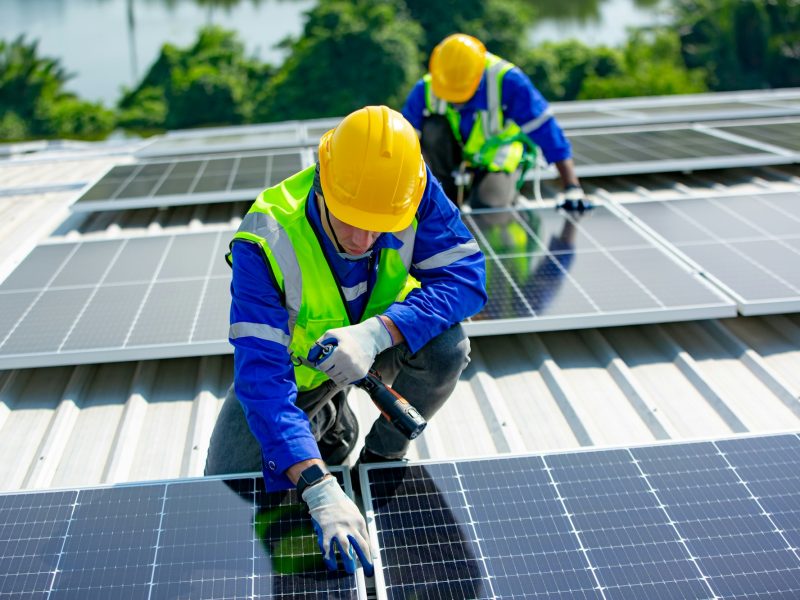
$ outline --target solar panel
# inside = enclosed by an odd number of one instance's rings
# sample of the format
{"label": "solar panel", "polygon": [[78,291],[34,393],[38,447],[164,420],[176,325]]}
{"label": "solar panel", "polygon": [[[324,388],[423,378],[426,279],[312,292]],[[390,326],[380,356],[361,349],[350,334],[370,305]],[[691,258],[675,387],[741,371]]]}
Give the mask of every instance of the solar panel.
{"label": "solar panel", "polygon": [[784,120],[782,121],[762,122],[754,124],[731,125],[723,127],[718,127],[719,130],[766,144],[777,146],[797,153],[796,160],[800,160],[800,120]]}
{"label": "solar panel", "polygon": [[[741,119],[788,115],[794,115],[800,112],[800,105],[793,106],[790,101],[772,103],[764,102],[754,96],[751,101],[735,99],[725,99],[725,94],[714,94],[721,99],[714,101],[700,101],[694,96],[686,96],[652,99],[641,98],[599,102],[553,103],[557,118],[561,126],[569,130],[591,127],[627,126],[637,124],[686,123],[728,119]],[[572,110],[573,106],[579,110]]]}
{"label": "solar panel", "polygon": [[623,204],[626,210],[690,260],[737,302],[739,310],[743,315],[780,313],[800,310],[800,269],[796,268],[800,260],[800,194],[784,192],[741,196],[694,198],[668,201],[634,202]]}
{"label": "solar panel", "polygon": [[[0,598],[98,599],[119,598],[175,599],[188,598],[206,600],[303,597],[366,598],[362,577],[328,572],[323,564],[309,517],[293,491],[282,493],[266,493],[261,477],[213,478],[50,492],[0,494]],[[349,476],[336,467],[331,469],[350,494]]]}
{"label": "solar panel", "polygon": [[288,148],[300,146],[304,142],[301,134],[302,126],[298,123],[291,122],[278,124],[211,128],[172,132],[155,140],[135,153],[138,157],[147,158],[194,154],[208,154],[222,152],[240,152],[248,150],[259,150],[275,148]]}
{"label": "solar panel", "polygon": [[130,237],[111,240],[55,243],[38,246],[0,286],[0,368],[7,368],[190,356],[231,352],[227,342],[230,271],[223,258],[233,230],[146,237]]}
{"label": "solar panel", "polygon": [[702,279],[681,266],[653,243],[605,207],[600,206],[582,216],[544,208],[523,209],[508,211],[474,211],[464,215],[464,220],[486,255],[488,304],[465,325],[469,335],[486,335],[708,318],[735,316],[735,305]]}
{"label": "solar panel", "polygon": [[709,598],[797,598],[800,594],[800,560],[797,543],[800,526],[800,440],[795,433],[762,437],[529,456],[399,466],[363,465],[361,479],[369,530],[379,554],[376,564],[377,598],[543,598],[574,599]]}
{"label": "solar panel", "polygon": [[[98,362],[194,356],[232,352],[227,339],[230,298],[230,270],[222,258],[234,231],[229,229],[158,236],[131,236],[108,240],[48,243],[38,246],[0,286],[0,368],[21,368]],[[464,218],[487,256],[488,305],[465,325],[470,336],[735,316],[736,305],[602,206],[582,217],[541,208],[515,211],[475,211]]]}
{"label": "solar panel", "polygon": [[111,169],[73,204],[72,210],[78,212],[98,210],[117,210],[138,208],[237,201],[253,199],[264,189],[279,182],[302,169],[305,165],[302,151],[291,151],[228,155],[166,161],[157,161],[117,166]]}
{"label": "solar panel", "polygon": [[[792,163],[794,158],[785,154],[754,146],[745,140],[723,139],[708,131],[689,127],[645,127],[639,128],[588,130],[567,132],[572,145],[577,174],[582,177],[592,177],[642,173],[681,171]],[[550,168],[550,175],[555,176],[555,170]]]}

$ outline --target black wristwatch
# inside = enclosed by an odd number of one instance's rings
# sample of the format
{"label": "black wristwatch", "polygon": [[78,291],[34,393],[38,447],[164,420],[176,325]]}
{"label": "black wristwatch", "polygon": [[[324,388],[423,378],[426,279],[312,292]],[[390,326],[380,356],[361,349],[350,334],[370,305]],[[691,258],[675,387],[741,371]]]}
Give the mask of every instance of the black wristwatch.
{"label": "black wristwatch", "polygon": [[301,472],[296,485],[296,489],[300,500],[302,500],[302,495],[305,489],[318,483],[328,476],[330,474],[327,469],[317,464],[313,464]]}

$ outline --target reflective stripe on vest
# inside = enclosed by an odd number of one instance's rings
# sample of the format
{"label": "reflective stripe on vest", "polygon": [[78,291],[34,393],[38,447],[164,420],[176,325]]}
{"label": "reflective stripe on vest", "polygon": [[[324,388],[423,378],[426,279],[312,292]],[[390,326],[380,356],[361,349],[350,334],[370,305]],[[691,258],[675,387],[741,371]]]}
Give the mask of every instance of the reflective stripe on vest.
{"label": "reflective stripe on vest", "polygon": [[[260,194],[243,220],[231,243],[251,242],[260,246],[285,299],[285,306],[289,316],[289,334],[286,344],[292,354],[305,358],[316,340],[329,329],[351,324],[345,302],[346,292],[339,287],[327,262],[316,233],[306,218],[306,201],[312,186],[314,171],[313,165]],[[377,278],[366,305],[362,320],[384,312],[388,306],[404,296],[413,250],[417,219],[405,230],[394,234],[404,245],[398,250],[383,248],[378,257]],[[294,369],[298,390],[305,391],[317,387],[327,379],[327,375],[309,367],[298,365]],[[238,323],[231,326],[233,340],[247,334],[267,340],[268,330]],[[354,293],[350,287],[347,295]]]}
{"label": "reflective stripe on vest", "polygon": [[457,140],[463,144],[464,159],[474,166],[480,166],[490,171],[514,172],[521,162],[524,152],[524,144],[516,140],[522,132],[519,126],[511,120],[505,121],[502,110],[502,81],[505,74],[515,65],[487,52],[485,72],[485,81],[487,93],[487,110],[476,111],[474,123],[465,144],[460,131],[461,115],[455,110],[445,101],[437,97],[433,92],[430,73],[424,76],[426,108],[428,114],[438,114],[446,116]]}
{"label": "reflective stripe on vest", "polygon": [[416,269],[427,270],[448,266],[464,258],[472,255],[478,252],[480,248],[478,244],[474,239],[469,242],[463,243],[441,252],[413,265]]}

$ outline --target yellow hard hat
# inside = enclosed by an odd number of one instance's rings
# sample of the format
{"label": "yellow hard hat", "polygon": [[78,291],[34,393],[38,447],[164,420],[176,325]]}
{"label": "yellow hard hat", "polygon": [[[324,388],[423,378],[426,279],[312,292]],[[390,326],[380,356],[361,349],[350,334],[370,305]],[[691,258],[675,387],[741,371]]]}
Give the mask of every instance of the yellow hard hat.
{"label": "yellow hard hat", "polygon": [[411,224],[422,197],[427,181],[426,169],[416,132],[401,114],[385,106],[368,106],[352,113],[343,119],[339,125],[322,136],[319,147],[320,182],[327,207],[336,218],[352,226],[375,232],[401,231]]}
{"label": "yellow hard hat", "polygon": [[432,81],[433,93],[438,97],[450,103],[462,103],[468,101],[475,93],[478,88],[484,71],[486,58],[486,48],[480,40],[465,34],[454,34],[447,37],[435,47],[431,55],[429,66]]}

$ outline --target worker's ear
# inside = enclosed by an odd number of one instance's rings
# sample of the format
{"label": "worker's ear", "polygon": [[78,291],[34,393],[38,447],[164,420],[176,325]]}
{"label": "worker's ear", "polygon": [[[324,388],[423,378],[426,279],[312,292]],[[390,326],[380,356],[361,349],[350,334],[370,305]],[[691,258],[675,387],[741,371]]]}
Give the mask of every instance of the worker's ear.
{"label": "worker's ear", "polygon": [[316,163],[313,183],[311,188],[324,199],[324,195],[322,189],[320,175],[320,164],[318,160]]}

